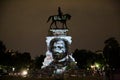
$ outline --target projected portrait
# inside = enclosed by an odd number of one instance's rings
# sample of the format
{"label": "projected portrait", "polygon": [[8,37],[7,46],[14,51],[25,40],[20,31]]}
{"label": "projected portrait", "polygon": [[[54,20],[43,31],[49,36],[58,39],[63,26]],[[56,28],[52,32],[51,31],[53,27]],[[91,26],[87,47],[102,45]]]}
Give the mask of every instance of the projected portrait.
{"label": "projected portrait", "polygon": [[65,39],[56,38],[52,40],[51,40],[50,44],[50,48],[49,49],[51,52],[53,56],[53,58],[58,59],[60,59],[66,56],[68,51],[68,43]]}

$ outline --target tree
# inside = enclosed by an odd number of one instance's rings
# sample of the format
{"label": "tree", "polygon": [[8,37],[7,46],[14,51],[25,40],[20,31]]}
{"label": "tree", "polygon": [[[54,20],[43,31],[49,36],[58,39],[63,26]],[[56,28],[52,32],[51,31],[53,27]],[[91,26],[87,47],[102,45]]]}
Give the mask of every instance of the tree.
{"label": "tree", "polygon": [[35,59],[35,68],[37,69],[41,69],[42,64],[43,66],[42,62],[44,61],[45,55],[40,55],[42,56],[37,56]]}
{"label": "tree", "polygon": [[94,56],[93,52],[85,50],[79,50],[77,48],[73,54],[73,56],[77,62],[77,66],[80,68],[85,68],[86,69],[89,64],[93,64],[95,60],[95,54]]}
{"label": "tree", "polygon": [[104,58],[102,54],[97,54],[91,51],[87,50],[80,50],[76,49],[73,54],[73,56],[75,59],[77,63],[77,66],[80,68],[86,69],[87,68],[91,66],[89,65],[92,65],[96,63],[103,64],[104,66]]}
{"label": "tree", "polygon": [[113,37],[110,37],[112,38],[107,38],[109,39],[105,40],[104,44],[105,42],[105,46],[103,50],[104,57],[106,58],[106,62],[110,67],[119,68],[120,67],[120,63],[117,62],[120,60],[120,49],[118,41]]}
{"label": "tree", "polygon": [[17,69],[15,70],[20,70],[20,69],[29,67],[29,66],[31,62],[31,58],[30,53],[27,52],[21,53],[17,51],[9,50],[11,51],[7,51],[3,56],[3,65],[11,67],[15,67]]}
{"label": "tree", "polygon": [[6,47],[2,41],[0,39],[0,65],[3,65],[5,61],[4,60],[5,53],[6,49]]}
{"label": "tree", "polygon": [[24,52],[21,56],[21,62],[22,62],[24,66],[28,66],[29,65],[31,61],[31,57],[29,52]]}
{"label": "tree", "polygon": [[12,56],[14,66],[19,69],[24,68],[30,67],[29,66],[31,61],[31,58],[30,53],[26,52],[22,53],[16,52],[15,55]]}
{"label": "tree", "polygon": [[0,54],[5,53],[6,49],[6,47],[0,39]]}

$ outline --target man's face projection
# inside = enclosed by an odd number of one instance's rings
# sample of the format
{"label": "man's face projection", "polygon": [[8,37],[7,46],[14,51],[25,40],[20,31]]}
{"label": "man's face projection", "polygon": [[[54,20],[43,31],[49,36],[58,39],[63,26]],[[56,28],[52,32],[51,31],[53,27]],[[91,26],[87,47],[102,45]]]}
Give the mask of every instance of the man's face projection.
{"label": "man's face projection", "polygon": [[53,44],[51,45],[52,47],[51,51],[53,55],[54,58],[57,59],[61,59],[65,57],[67,55],[66,50],[66,45],[68,44],[65,44],[65,41],[60,39],[60,40],[53,41]]}
{"label": "man's face projection", "polygon": [[54,42],[52,51],[55,53],[61,53],[59,54],[65,53],[66,49],[65,48],[65,44],[61,39],[60,41]]}

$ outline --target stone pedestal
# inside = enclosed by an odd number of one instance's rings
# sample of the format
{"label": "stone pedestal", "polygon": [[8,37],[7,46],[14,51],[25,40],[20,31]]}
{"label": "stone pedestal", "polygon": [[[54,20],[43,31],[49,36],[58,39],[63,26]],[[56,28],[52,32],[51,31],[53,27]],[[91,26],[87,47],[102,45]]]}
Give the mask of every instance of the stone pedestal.
{"label": "stone pedestal", "polygon": [[58,73],[63,73],[66,69],[68,65],[69,62],[75,62],[74,57],[73,59],[72,54],[69,53],[69,46],[71,45],[72,41],[72,37],[67,35],[68,29],[50,29],[51,33],[52,33],[51,35],[46,37],[47,49],[46,56],[44,60],[42,68],[46,68],[47,66],[49,69],[49,65],[51,68],[51,66],[55,68],[54,69],[53,73],[60,74]]}

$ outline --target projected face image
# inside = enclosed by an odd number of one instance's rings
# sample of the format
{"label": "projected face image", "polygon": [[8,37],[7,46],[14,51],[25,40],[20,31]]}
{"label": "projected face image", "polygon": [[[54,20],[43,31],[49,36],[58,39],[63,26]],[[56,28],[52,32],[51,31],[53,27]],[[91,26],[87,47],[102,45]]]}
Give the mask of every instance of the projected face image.
{"label": "projected face image", "polygon": [[64,41],[60,40],[56,42],[54,42],[52,51],[55,53],[65,53],[66,50]]}
{"label": "projected face image", "polygon": [[57,59],[61,59],[67,55],[67,48],[68,50],[67,45],[67,41],[63,40],[65,39],[61,39],[55,38],[57,39],[53,39],[50,43],[50,50],[52,53],[53,57]]}

